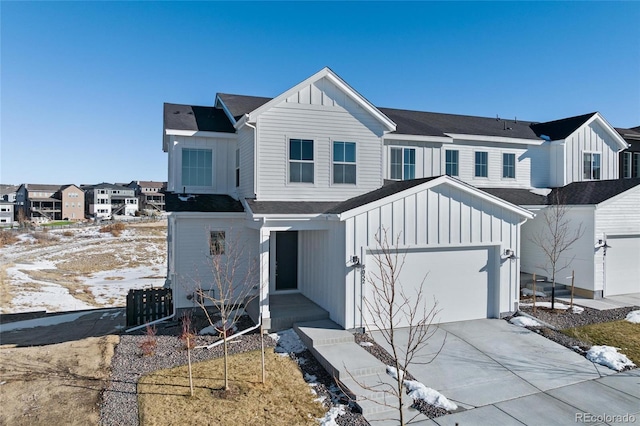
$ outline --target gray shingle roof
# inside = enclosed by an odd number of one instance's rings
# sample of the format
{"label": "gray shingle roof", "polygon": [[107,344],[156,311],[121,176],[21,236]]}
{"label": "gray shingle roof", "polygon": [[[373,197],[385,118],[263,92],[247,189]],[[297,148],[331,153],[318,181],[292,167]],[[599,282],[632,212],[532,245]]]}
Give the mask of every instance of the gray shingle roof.
{"label": "gray shingle roof", "polygon": [[478,188],[483,191],[516,205],[522,206],[523,205],[547,205],[547,198],[548,197],[532,193],[529,189],[507,188]]}
{"label": "gray shingle roof", "polygon": [[245,114],[250,113],[271,100],[273,98],[228,94],[218,93],[218,96],[223,102],[232,116],[237,121]]}
{"label": "gray shingle roof", "polygon": [[240,202],[227,195],[217,194],[199,194],[192,197],[185,201],[179,199],[180,194],[171,192],[165,193],[165,209],[169,212],[225,212],[230,213],[239,212],[244,212],[244,208]]}
{"label": "gray shingle roof", "polygon": [[551,140],[559,140],[564,139],[576,130],[595,114],[596,112],[586,114],[552,121],[541,123],[536,123],[531,125],[531,129],[535,132],[538,137],[544,135],[548,136]]}
{"label": "gray shingle roof", "polygon": [[206,131],[229,133],[235,133],[235,129],[224,111],[220,108],[201,106],[195,106],[166,103],[164,105],[164,129]]}
{"label": "gray shingle roof", "polygon": [[433,136],[445,136],[445,133],[452,133],[519,138],[539,140],[536,134],[531,130],[529,122],[513,119],[479,117],[473,116],[428,112],[415,111],[386,108],[378,108],[398,125],[395,133],[403,134]]}
{"label": "gray shingle roof", "polygon": [[282,201],[266,201],[246,200],[251,210],[255,214],[322,214],[336,205],[339,202],[308,202],[300,201],[296,202]]}
{"label": "gray shingle roof", "polygon": [[554,200],[559,199],[563,204],[572,205],[579,205],[598,204],[637,186],[640,185],[640,178],[632,178],[628,179],[605,180],[599,181],[577,182],[572,183],[561,188],[554,189],[548,196],[548,203],[551,204]]}

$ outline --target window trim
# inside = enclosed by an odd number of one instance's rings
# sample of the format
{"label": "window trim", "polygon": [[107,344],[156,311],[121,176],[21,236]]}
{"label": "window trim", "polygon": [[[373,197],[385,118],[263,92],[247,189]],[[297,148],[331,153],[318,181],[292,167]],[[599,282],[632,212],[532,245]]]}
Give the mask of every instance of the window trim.
{"label": "window trim", "polygon": [[[389,179],[399,181],[415,179],[416,167],[416,148],[407,147],[399,146],[390,146],[389,155]],[[401,174],[400,178],[394,177],[392,175],[393,171],[392,154],[394,150],[401,150],[401,161],[400,166]],[[413,164],[406,163],[405,158],[405,152],[409,152],[413,150]],[[413,166],[413,177],[407,178],[405,172],[405,168],[411,165]]]}
{"label": "window trim", "polygon": [[[209,238],[208,242],[209,248],[209,255],[212,256],[224,255],[226,251],[226,230],[217,229],[215,230],[209,230]],[[220,239],[220,235],[222,238]],[[216,248],[214,251],[214,247]]]}
{"label": "window trim", "polygon": [[[459,168],[460,170],[459,164],[460,166],[459,157],[460,159],[459,149],[445,149],[445,174],[449,176],[459,177]],[[450,153],[455,153],[455,164],[452,160],[451,162],[447,160],[447,154],[449,154]],[[455,166],[455,170],[456,174],[452,173],[451,174],[447,172],[449,165],[454,166]]]}
{"label": "window trim", "polygon": [[631,178],[633,174],[633,153],[629,151],[623,151],[622,154],[621,177],[625,179]]}
{"label": "window trim", "polygon": [[[200,147],[188,145],[189,146],[182,146],[180,150],[180,158],[179,171],[181,187],[189,189],[206,189],[215,187],[214,177],[215,173],[215,158],[214,149],[210,147]],[[185,151],[206,151],[210,152],[211,156],[210,185],[195,185],[191,183],[187,184],[184,180],[184,167]]]}
{"label": "window trim", "polygon": [[[502,155],[502,179],[515,180],[516,178],[516,153],[510,152],[503,152]],[[505,157],[508,156],[512,156],[513,158],[513,164],[508,166],[512,168],[512,176],[507,176],[505,173],[505,168],[506,166],[505,161]]]}
{"label": "window trim", "polygon": [[[357,185],[358,181],[357,173],[358,173],[357,161],[358,157],[357,151],[358,149],[358,145],[355,141],[337,140],[331,140],[331,181],[332,185]],[[355,167],[354,182],[335,182],[335,165],[353,166]],[[354,147],[354,162],[343,160],[345,161],[335,161],[335,148],[336,144],[343,144],[343,147],[346,147],[346,144],[352,144]]]}
{"label": "window trim", "polygon": [[[582,177],[583,181],[595,181],[602,180],[602,153],[599,151],[583,151],[582,162]],[[585,157],[587,154],[591,155],[589,179],[585,175],[586,172],[585,167]],[[594,179],[594,167],[593,167],[595,155],[597,155],[599,160],[598,161],[598,177]]]}
{"label": "window trim", "polygon": [[[474,151],[474,178],[488,179],[488,174],[489,168],[488,166],[489,162],[488,151]],[[483,167],[481,166],[483,165],[478,163],[478,154],[484,154],[486,158],[486,162],[484,163],[485,171],[485,175],[479,175],[478,172],[478,166]]]}
{"label": "window trim", "polygon": [[[316,154],[316,144],[314,138],[296,137],[286,137],[286,144],[287,184],[300,185],[306,185],[310,186],[315,185],[316,180],[315,176],[317,168],[315,164]],[[312,160],[301,160],[291,159],[291,142],[295,140],[304,141],[310,141],[312,144]],[[313,167],[312,180],[311,182],[303,181],[291,181],[291,163],[304,164],[311,164]],[[302,179],[302,173],[301,176]]]}

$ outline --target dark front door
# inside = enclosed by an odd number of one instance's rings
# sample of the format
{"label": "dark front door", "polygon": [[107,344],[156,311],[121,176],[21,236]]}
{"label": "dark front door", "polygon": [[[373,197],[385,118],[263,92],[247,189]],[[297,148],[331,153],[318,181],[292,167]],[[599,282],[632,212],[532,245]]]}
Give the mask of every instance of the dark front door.
{"label": "dark front door", "polygon": [[275,281],[276,291],[281,290],[293,290],[297,289],[297,273],[298,235],[297,231],[281,231],[276,233],[276,277]]}

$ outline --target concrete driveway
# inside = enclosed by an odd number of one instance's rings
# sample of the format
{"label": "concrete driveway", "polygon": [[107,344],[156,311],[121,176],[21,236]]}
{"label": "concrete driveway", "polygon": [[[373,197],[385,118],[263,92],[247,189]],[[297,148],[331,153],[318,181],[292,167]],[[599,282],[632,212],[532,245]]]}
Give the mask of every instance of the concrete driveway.
{"label": "concrete driveway", "polygon": [[[611,416],[631,415],[640,424],[640,369],[618,374],[606,367],[594,364],[574,352],[535,333],[502,320],[488,319],[441,324],[427,346],[415,359],[410,371],[420,382],[439,391],[460,406],[459,412],[419,424],[448,425],[462,424],[484,425],[540,425],[585,423],[598,424],[610,424],[624,419]],[[396,338],[403,342],[407,339],[406,330],[399,330]],[[374,339],[384,346],[382,337],[373,332]],[[434,355],[445,341],[444,347],[434,360]]]}

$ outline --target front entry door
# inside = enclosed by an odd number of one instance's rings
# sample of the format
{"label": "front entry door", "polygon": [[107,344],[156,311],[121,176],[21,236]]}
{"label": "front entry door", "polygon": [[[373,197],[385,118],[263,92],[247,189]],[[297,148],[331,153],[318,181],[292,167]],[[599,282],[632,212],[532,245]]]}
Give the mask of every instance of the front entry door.
{"label": "front entry door", "polygon": [[298,231],[281,231],[276,233],[276,244],[275,287],[276,291],[285,290],[293,290],[297,289],[297,271],[298,249]]}

